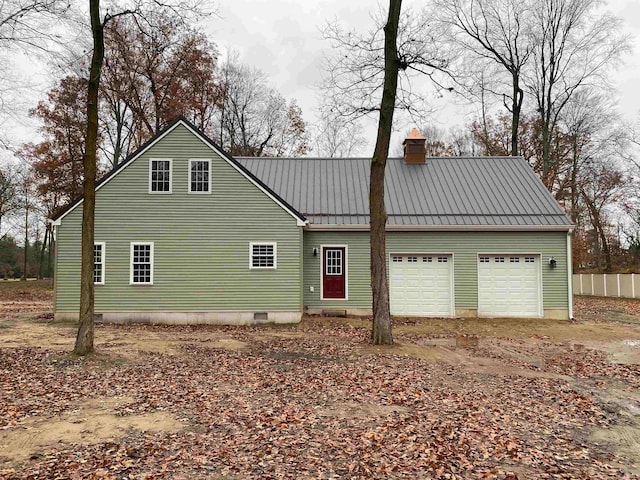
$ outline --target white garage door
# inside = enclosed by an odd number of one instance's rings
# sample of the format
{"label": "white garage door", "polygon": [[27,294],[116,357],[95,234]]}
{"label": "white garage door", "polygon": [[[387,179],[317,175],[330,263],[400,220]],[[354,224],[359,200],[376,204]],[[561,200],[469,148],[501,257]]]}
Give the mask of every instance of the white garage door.
{"label": "white garage door", "polygon": [[453,316],[453,291],[452,280],[453,264],[451,255],[420,255],[392,254],[390,265],[390,307],[392,315],[423,316]]}
{"label": "white garage door", "polygon": [[540,255],[505,255],[479,255],[478,262],[478,316],[533,317],[541,317]]}

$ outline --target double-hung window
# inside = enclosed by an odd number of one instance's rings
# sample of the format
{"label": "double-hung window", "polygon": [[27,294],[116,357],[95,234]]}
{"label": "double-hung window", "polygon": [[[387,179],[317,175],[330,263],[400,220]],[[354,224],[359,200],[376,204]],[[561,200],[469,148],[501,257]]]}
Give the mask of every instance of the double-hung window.
{"label": "double-hung window", "polygon": [[149,193],[172,193],[172,159],[150,159],[149,164]]}
{"label": "double-hung window", "polygon": [[211,193],[211,160],[190,159],[189,162],[189,193]]}
{"label": "double-hung window", "polygon": [[250,269],[277,269],[277,247],[276,243],[264,243],[250,243],[250,265],[249,263]]}
{"label": "double-hung window", "polygon": [[105,285],[105,242],[95,242],[94,245],[94,265],[93,276],[94,284],[99,285]]}
{"label": "double-hung window", "polygon": [[130,284],[135,285],[153,285],[154,252],[154,244],[151,242],[131,242],[130,265]]}

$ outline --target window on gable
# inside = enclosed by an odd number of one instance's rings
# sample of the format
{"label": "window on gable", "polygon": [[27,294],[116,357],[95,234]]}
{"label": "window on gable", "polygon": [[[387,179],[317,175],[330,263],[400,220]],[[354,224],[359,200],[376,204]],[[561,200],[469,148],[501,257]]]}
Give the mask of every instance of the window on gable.
{"label": "window on gable", "polygon": [[105,281],[105,243],[99,242],[94,244],[94,267],[93,276],[94,284],[100,285],[104,285]]}
{"label": "window on gable", "polygon": [[151,193],[171,193],[171,183],[172,163],[170,159],[150,159],[150,184],[149,188]]}
{"label": "window on gable", "polygon": [[276,254],[277,256],[277,247],[276,243],[250,243],[250,269],[275,269],[277,266]]}
{"label": "window on gable", "polygon": [[211,164],[210,160],[189,160],[189,193],[210,193],[210,186]]}
{"label": "window on gable", "polygon": [[131,258],[130,283],[136,285],[153,285],[154,243],[131,243]]}

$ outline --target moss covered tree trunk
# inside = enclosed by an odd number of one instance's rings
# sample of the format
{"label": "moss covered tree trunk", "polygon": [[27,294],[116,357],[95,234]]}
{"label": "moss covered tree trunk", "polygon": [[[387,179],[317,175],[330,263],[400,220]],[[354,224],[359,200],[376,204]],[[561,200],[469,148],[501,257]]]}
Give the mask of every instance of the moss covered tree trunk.
{"label": "moss covered tree trunk", "polygon": [[387,217],[384,200],[384,183],[386,164],[389,151],[396,97],[399,66],[399,61],[397,51],[397,34],[402,0],[390,0],[388,19],[384,29],[385,42],[384,47],[385,63],[383,93],[381,104],[376,143],[371,165],[369,202],[370,210],[370,241],[371,283],[373,299],[373,311],[372,342],[377,345],[382,344],[389,345],[393,344],[389,300],[389,291],[386,264],[386,227]]}
{"label": "moss covered tree trunk", "polygon": [[93,281],[94,259],[94,229],[95,189],[97,162],[98,112],[98,96],[101,71],[104,55],[104,41],[103,26],[100,16],[100,5],[99,0],[90,0],[90,12],[93,41],[93,49],[88,86],[86,147],[83,161],[84,173],[83,195],[84,193],[82,228],[81,263],[81,281],[79,327],[74,349],[74,354],[83,355],[93,352],[94,348],[94,286]]}

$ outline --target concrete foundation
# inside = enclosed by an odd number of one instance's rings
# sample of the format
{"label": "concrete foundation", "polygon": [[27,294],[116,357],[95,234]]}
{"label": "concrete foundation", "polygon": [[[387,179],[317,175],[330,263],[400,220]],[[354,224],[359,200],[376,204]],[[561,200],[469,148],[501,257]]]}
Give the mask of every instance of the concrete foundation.
{"label": "concrete foundation", "polygon": [[[224,325],[256,325],[270,323],[283,324],[300,323],[302,312],[289,311],[261,312],[237,311],[209,311],[207,312],[96,312],[97,315],[102,315],[102,323],[133,324],[137,323],[146,324],[187,325],[203,324]],[[78,312],[58,311],[55,315],[55,321],[78,321],[79,316]]]}

